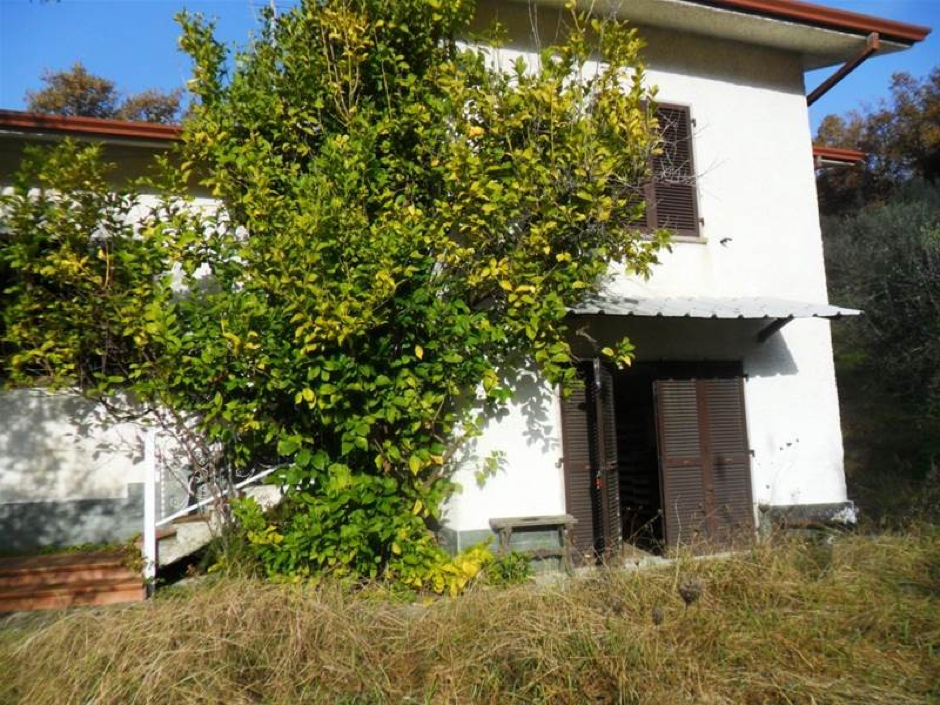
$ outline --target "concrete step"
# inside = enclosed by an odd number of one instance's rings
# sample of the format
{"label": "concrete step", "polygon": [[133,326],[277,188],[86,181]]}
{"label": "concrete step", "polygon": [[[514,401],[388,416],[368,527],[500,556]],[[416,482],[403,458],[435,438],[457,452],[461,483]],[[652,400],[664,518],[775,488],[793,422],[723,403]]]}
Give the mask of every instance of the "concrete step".
{"label": "concrete step", "polygon": [[[167,528],[174,533],[162,538],[158,531],[158,561],[160,566],[166,566],[176,562],[192,554],[208,544],[218,534],[219,524],[210,505],[199,512],[173,520]],[[266,509],[274,506],[280,502],[283,493],[274,485],[258,485],[245,489],[245,495],[255,498],[262,507]]]}
{"label": "concrete step", "polygon": [[207,515],[194,515],[175,520],[171,525],[174,531],[173,535],[159,541],[157,554],[160,566],[166,566],[176,562],[195,552],[208,544],[217,533],[212,518]]}

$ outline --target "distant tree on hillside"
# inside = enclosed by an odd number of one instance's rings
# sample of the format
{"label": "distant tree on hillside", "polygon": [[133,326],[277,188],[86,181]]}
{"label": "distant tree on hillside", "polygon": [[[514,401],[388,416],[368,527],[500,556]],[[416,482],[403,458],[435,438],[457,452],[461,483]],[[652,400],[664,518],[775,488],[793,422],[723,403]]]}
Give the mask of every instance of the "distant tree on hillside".
{"label": "distant tree on hillside", "polygon": [[835,302],[864,310],[865,315],[833,327],[850,495],[873,515],[907,516],[918,507],[938,509],[940,490],[940,99],[940,65],[921,80],[904,73],[893,76],[890,97],[874,106],[823,119],[816,140],[823,145],[860,149],[867,153],[862,166],[824,170],[818,181],[830,298]]}
{"label": "distant tree on hillside", "polygon": [[906,72],[895,74],[892,79],[890,99],[852,111],[843,116],[829,115],[823,119],[817,133],[817,144],[863,150],[867,156],[862,168],[829,170],[821,175],[818,182],[821,208],[824,214],[846,213],[867,204],[884,202],[894,192],[912,179],[919,177],[932,182],[940,181],[940,66],[936,66],[927,76],[919,79]]}
{"label": "distant tree on hillside", "polygon": [[182,91],[178,89],[170,93],[163,93],[152,88],[139,94],[127,98],[118,110],[115,116],[122,119],[166,124],[176,122],[180,113],[180,100]]}
{"label": "distant tree on hillside", "polygon": [[152,89],[130,96],[123,100],[113,81],[88,72],[80,62],[76,62],[70,69],[61,71],[46,71],[41,78],[46,87],[36,92],[29,91],[26,95],[27,107],[30,111],[65,115],[134,120],[161,123],[172,123],[179,119],[182,93],[180,89],[167,93]]}
{"label": "distant tree on hillside", "polygon": [[903,517],[919,510],[940,513],[940,267],[940,185],[917,180],[898,188],[884,203],[872,205],[851,214],[823,218],[823,227],[828,281],[832,301],[864,310],[864,315],[833,327],[846,453],[846,468],[851,496],[872,515]]}

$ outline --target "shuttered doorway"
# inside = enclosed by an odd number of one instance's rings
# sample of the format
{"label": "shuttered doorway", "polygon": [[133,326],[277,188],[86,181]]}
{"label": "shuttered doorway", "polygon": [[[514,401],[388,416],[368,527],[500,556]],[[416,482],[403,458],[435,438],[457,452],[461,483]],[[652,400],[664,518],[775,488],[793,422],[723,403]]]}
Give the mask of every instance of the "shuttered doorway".
{"label": "shuttered doorway", "polygon": [[754,524],[749,455],[743,397],[743,379],[738,377],[729,377],[674,379],[659,379],[654,383],[658,428],[662,494],[666,540],[670,546],[687,545],[702,549],[727,547],[750,541],[753,537]]}
{"label": "shuttered doorway", "polygon": [[[637,364],[629,371],[612,371],[596,360],[578,368],[579,382],[574,393],[562,400],[566,511],[579,520],[572,534],[578,560],[590,560],[616,549],[624,539],[642,543],[643,550],[653,548],[636,529],[637,517],[649,512],[662,515],[647,536],[670,547],[691,545],[703,551],[751,541],[754,529],[749,456],[740,363],[679,363]],[[642,416],[648,417],[655,451],[647,449]],[[650,451],[657,456],[649,469],[645,459]],[[656,497],[646,497],[645,489],[655,489]]]}

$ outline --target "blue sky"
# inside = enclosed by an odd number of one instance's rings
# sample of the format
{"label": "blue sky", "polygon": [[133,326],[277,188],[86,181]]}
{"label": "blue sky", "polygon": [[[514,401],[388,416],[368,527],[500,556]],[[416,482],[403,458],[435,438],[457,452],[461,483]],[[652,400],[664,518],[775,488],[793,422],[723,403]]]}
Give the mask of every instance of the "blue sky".
{"label": "blue sky", "polygon": [[[0,0],[0,108],[23,109],[25,91],[40,87],[39,77],[44,69],[58,70],[80,60],[91,71],[114,80],[122,90],[132,93],[153,87],[169,90],[184,84],[189,75],[189,61],[177,48],[178,29],[172,15],[182,7],[218,18],[218,36],[228,42],[243,41],[255,24],[260,7],[269,0],[23,0]],[[908,52],[872,59],[813,106],[812,115],[814,126],[827,113],[844,111],[886,95],[892,72],[906,70],[916,75],[923,75],[940,62],[940,0],[822,0],[822,4],[936,28],[927,40]],[[808,90],[828,75],[828,70],[807,77]],[[277,0],[283,7],[291,0]]]}

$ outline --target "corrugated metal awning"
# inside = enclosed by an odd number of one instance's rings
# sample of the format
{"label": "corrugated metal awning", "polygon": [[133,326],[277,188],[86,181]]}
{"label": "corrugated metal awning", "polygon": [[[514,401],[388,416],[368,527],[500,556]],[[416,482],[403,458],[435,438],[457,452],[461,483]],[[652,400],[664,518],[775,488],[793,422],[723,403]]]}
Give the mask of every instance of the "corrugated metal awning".
{"label": "corrugated metal awning", "polygon": [[758,337],[762,342],[789,321],[798,318],[815,318],[836,319],[846,316],[859,316],[862,311],[823,304],[794,301],[769,297],[737,297],[729,298],[699,297],[647,298],[603,294],[590,298],[570,309],[573,314],[682,318],[725,319],[773,319],[772,323],[762,330]]}

